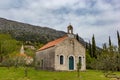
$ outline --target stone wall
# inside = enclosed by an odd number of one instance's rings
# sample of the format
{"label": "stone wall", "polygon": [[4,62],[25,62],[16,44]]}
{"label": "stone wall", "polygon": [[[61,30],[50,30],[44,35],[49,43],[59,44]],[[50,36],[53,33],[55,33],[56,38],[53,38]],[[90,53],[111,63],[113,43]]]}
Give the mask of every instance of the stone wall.
{"label": "stone wall", "polygon": [[54,59],[55,51],[54,53],[55,50],[54,49],[56,48],[52,47],[41,51],[36,52],[36,64],[39,63],[38,66],[40,69],[49,70],[54,70]]}
{"label": "stone wall", "polygon": [[[85,54],[85,49],[83,45],[82,47],[82,43],[81,45],[75,38],[69,38],[69,36],[66,40],[57,45],[56,44],[55,55],[55,70],[67,70],[68,72],[69,68],[69,57],[72,56],[73,56],[74,60],[74,70],[77,70],[77,63],[79,62],[79,58],[80,56],[82,60],[81,65],[82,63],[81,70],[86,70],[86,61],[85,57],[86,59]],[[64,57],[64,62],[61,66],[60,61],[60,55],[63,55]]]}

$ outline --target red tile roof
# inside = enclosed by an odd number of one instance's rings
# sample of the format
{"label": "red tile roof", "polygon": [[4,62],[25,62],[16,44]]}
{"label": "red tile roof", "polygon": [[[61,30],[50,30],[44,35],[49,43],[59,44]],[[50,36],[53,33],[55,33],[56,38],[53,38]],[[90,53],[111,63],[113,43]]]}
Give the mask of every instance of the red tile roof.
{"label": "red tile roof", "polygon": [[45,45],[38,50],[44,50],[48,48],[52,47],[63,41],[63,40],[67,38],[67,36],[63,36],[63,37],[57,39],[53,41],[49,42]]}

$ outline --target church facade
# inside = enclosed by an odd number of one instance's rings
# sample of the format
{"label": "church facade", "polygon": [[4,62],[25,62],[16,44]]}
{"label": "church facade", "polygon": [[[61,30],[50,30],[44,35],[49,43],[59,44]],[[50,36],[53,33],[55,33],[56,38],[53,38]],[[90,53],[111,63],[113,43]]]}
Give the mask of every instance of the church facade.
{"label": "church facade", "polygon": [[46,70],[51,70],[66,71],[77,70],[77,65],[80,61],[81,65],[81,69],[82,71],[86,70],[86,64],[85,47],[77,40],[75,35],[73,33],[73,28],[70,24],[67,28],[68,29],[68,33],[64,36],[53,41],[49,42],[38,50],[36,53],[35,60],[36,58],[36,63],[38,67],[38,68]]}

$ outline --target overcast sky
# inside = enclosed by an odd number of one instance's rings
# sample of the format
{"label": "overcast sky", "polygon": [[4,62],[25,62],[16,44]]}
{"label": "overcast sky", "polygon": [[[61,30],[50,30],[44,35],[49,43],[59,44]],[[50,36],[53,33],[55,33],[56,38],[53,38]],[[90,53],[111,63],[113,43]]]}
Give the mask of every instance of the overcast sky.
{"label": "overcast sky", "polygon": [[101,46],[104,43],[108,42],[108,36],[111,36],[112,43],[115,45],[117,45],[117,40],[116,33],[117,29],[120,33],[120,0],[0,0],[0,17],[5,18],[12,20],[16,20],[17,21],[41,26],[45,27],[49,27],[55,29],[65,31],[67,31],[66,28],[70,23],[73,25],[75,34],[77,33],[86,41],[91,40],[92,35],[94,34],[95,36],[97,45]]}

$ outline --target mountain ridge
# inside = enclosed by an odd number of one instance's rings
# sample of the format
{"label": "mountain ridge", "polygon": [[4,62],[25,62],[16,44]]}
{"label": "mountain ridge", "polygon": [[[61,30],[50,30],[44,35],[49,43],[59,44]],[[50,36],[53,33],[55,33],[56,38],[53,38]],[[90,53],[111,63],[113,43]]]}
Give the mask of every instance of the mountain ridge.
{"label": "mountain ridge", "polygon": [[[60,31],[50,28],[46,27],[36,26],[31,24],[25,23],[20,22],[6,19],[4,18],[0,18],[0,33],[7,33],[11,35],[11,36],[17,40],[24,41],[39,42],[44,44],[48,42],[56,39],[65,35],[66,33],[67,32],[61,31]],[[81,43],[85,44],[84,40],[80,37],[79,36],[80,42],[83,42]]]}

